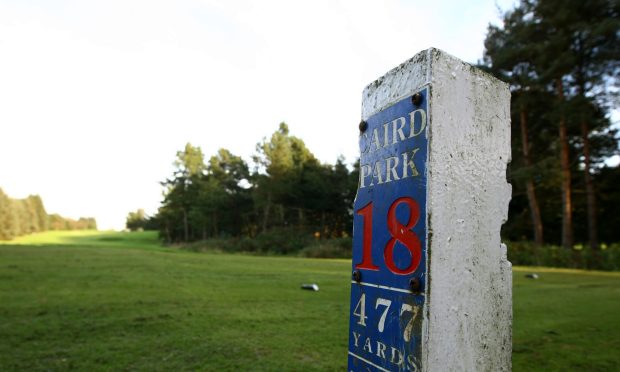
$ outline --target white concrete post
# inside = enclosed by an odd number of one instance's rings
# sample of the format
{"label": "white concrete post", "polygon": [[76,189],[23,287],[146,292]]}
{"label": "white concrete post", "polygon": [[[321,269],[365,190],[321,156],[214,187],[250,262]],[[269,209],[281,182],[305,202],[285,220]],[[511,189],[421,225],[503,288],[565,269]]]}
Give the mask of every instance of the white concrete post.
{"label": "white concrete post", "polygon": [[506,371],[511,369],[512,278],[511,266],[506,257],[506,247],[500,242],[500,229],[507,217],[508,205],[511,195],[511,187],[506,181],[506,169],[511,157],[510,142],[510,96],[508,85],[440,50],[428,49],[416,55],[366,87],[363,93],[362,116],[363,120],[425,87],[429,88],[428,110],[427,209],[427,249],[425,298],[422,323],[421,368],[426,371]]}

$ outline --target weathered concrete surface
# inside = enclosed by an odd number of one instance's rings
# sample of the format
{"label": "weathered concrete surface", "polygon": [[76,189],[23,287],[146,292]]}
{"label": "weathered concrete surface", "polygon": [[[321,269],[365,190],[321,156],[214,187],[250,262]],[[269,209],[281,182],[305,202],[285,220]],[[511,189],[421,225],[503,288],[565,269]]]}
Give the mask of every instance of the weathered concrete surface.
{"label": "weathered concrete surface", "polygon": [[369,116],[414,93],[426,84],[430,86],[428,139],[429,143],[427,206],[428,246],[428,284],[425,290],[427,298],[424,312],[422,364],[425,371],[503,371],[511,369],[511,347],[512,299],[511,266],[506,257],[506,247],[500,242],[500,228],[506,219],[512,187],[506,182],[506,168],[510,158],[510,93],[506,84],[437,49],[429,49],[418,54],[368,86],[363,93],[362,117],[365,121]]}

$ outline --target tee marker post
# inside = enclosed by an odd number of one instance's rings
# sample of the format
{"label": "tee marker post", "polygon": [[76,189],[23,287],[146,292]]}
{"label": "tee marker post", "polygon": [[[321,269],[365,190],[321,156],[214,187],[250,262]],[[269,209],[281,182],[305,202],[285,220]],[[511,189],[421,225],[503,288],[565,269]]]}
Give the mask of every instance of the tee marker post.
{"label": "tee marker post", "polygon": [[359,125],[360,176],[354,208],[353,248],[348,363],[348,371],[511,371],[512,273],[499,232],[507,217],[511,187],[506,181],[506,169],[510,159],[510,94],[508,85],[440,50],[432,48],[421,52],[366,87],[363,92],[362,119]]}

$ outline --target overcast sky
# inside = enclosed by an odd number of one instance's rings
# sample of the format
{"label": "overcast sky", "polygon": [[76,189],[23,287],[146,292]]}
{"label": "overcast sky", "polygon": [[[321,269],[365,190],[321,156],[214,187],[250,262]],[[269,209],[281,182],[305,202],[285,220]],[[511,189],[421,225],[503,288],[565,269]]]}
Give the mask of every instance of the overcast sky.
{"label": "overcast sky", "polygon": [[162,198],[159,182],[171,175],[175,154],[188,142],[201,147],[207,158],[223,146],[249,161],[257,142],[274,132],[282,120],[288,123],[292,134],[301,138],[321,161],[334,163],[340,153],[351,163],[357,155],[356,147],[362,87],[421,50],[434,46],[471,63],[482,57],[484,36],[489,22],[499,23],[498,7],[505,10],[514,2],[510,0],[446,1],[234,1],[230,0],[176,1],[54,1],[0,0],[0,187],[12,197],[40,194],[48,212],[70,217],[91,216],[97,219],[100,229],[123,229],[126,213],[141,207],[154,214]]}

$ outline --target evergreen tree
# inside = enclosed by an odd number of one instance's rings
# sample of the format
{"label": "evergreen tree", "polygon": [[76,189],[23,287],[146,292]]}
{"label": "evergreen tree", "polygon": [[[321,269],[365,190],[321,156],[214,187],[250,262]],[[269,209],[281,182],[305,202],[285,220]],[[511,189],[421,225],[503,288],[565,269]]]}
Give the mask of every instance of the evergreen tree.
{"label": "evergreen tree", "polygon": [[[559,183],[561,191],[561,214],[562,218],[561,239],[563,247],[572,248],[574,237],[573,224],[575,205],[573,194],[574,174],[581,158],[587,204],[587,222],[591,247],[596,247],[596,207],[593,180],[593,153],[611,155],[610,149],[616,148],[617,140],[601,141],[599,137],[602,132],[610,139],[609,120],[598,120],[596,114],[605,104],[596,96],[607,97],[608,85],[616,80],[618,69],[618,3],[604,0],[588,2],[549,0],[522,0],[514,10],[505,13],[503,28],[490,26],[485,45],[485,62],[497,76],[510,82],[513,90],[513,108],[517,107],[520,112],[516,121],[520,123],[521,132],[520,141],[524,168],[536,168],[536,161],[532,160],[532,143],[541,142],[539,131],[532,132],[528,130],[530,122],[550,120],[556,123],[557,135],[546,139],[546,148],[556,148],[559,156]],[[539,244],[542,240],[542,226],[536,227],[544,218],[545,211],[537,212],[534,179],[526,178],[526,187],[536,240]],[[546,111],[539,116],[530,115],[533,107],[546,105]],[[604,142],[612,142],[593,149],[595,141],[599,146]],[[555,173],[551,172],[543,178],[552,179]],[[555,97],[552,103],[548,104],[547,96]]]}
{"label": "evergreen tree", "polygon": [[144,228],[147,222],[147,217],[144,209],[139,209],[134,212],[129,212],[126,219],[126,228],[132,231],[136,231]]}
{"label": "evergreen tree", "polygon": [[539,73],[534,62],[534,50],[527,47],[538,36],[532,24],[528,19],[532,14],[532,10],[526,3],[521,6],[505,14],[503,28],[490,25],[485,42],[485,61],[491,72],[505,81],[510,82],[513,95],[512,106],[517,113],[520,132],[521,151],[524,170],[531,170],[524,173],[524,179],[534,236],[534,240],[537,245],[542,245],[544,241],[542,218],[535,187],[534,178],[531,171],[535,165],[532,154],[535,150],[532,146],[531,136],[529,128],[532,124],[530,118],[531,107],[536,96],[540,95],[541,88],[540,84]]}
{"label": "evergreen tree", "polygon": [[277,224],[282,225],[286,224],[284,206],[287,205],[296,209],[302,208],[303,201],[299,200],[295,187],[299,182],[304,166],[317,166],[318,162],[314,156],[307,148],[302,140],[289,134],[288,126],[283,121],[277,131],[273,133],[269,141],[264,140],[257,145],[257,154],[253,157],[257,167],[257,173],[254,179],[256,186],[254,197],[255,204],[262,210],[261,223],[261,231],[265,232],[273,219],[272,208],[277,207],[275,213]]}
{"label": "evergreen tree", "polygon": [[28,204],[29,204],[32,217],[34,221],[33,225],[36,231],[48,231],[48,216],[42,201],[41,197],[38,195],[30,195],[27,199],[29,200]]}
{"label": "evergreen tree", "polygon": [[177,152],[177,158],[174,163],[177,168],[174,178],[163,183],[168,187],[168,191],[165,200],[169,207],[176,210],[182,216],[183,226],[183,241],[189,241],[190,230],[189,219],[189,215],[192,199],[192,194],[195,194],[196,186],[192,186],[193,182],[200,178],[206,168],[204,161],[204,156],[200,147],[195,147],[187,143],[184,150]]}
{"label": "evergreen tree", "polygon": [[8,197],[0,187],[0,240],[9,240],[13,238],[18,235],[17,227],[16,225],[17,221],[15,217],[15,213],[13,201]]}
{"label": "evergreen tree", "polygon": [[211,216],[213,227],[212,231],[216,237],[222,232],[228,235],[240,235],[244,228],[243,223],[244,217],[251,213],[252,207],[250,176],[248,165],[242,158],[233,154],[226,149],[220,149],[217,154],[209,159],[207,170],[207,187],[201,195],[201,199],[212,209]]}

